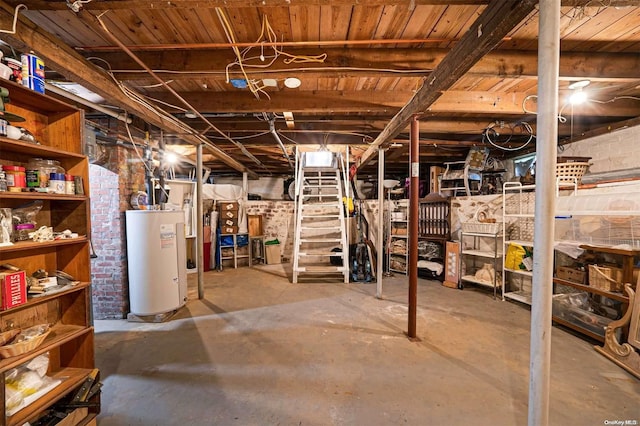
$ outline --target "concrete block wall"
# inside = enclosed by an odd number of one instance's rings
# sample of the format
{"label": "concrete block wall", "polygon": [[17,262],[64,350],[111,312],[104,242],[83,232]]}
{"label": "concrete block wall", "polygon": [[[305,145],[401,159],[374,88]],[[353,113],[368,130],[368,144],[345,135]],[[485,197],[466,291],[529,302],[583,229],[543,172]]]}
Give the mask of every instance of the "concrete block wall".
{"label": "concrete block wall", "polygon": [[559,156],[585,156],[592,157],[591,161],[592,165],[589,168],[589,173],[599,173],[619,170],[636,169],[640,169],[640,126],[635,126],[590,138],[567,145],[565,149]]}

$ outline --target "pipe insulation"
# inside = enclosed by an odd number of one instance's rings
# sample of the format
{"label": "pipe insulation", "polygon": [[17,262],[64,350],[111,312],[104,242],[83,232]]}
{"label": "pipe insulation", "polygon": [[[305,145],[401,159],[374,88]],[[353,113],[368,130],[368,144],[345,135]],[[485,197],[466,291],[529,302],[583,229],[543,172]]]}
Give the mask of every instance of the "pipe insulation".
{"label": "pipe insulation", "polygon": [[278,143],[280,147],[283,152],[283,155],[287,160],[292,171],[294,171],[295,170],[289,155],[288,154],[286,148],[283,143],[278,133],[276,132],[275,127],[274,120],[270,120],[269,123],[270,132]]}

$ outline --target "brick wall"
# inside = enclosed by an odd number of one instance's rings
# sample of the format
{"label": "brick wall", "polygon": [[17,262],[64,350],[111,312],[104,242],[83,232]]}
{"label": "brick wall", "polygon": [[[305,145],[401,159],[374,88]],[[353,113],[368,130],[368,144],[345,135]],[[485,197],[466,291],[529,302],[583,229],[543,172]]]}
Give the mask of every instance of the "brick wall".
{"label": "brick wall", "polygon": [[144,168],[133,151],[119,147],[109,149],[108,159],[104,166],[90,165],[91,215],[93,245],[98,258],[92,260],[93,308],[95,319],[105,319],[124,318],[129,311],[126,242],[124,211],[130,208],[130,199],[133,192],[144,189]]}

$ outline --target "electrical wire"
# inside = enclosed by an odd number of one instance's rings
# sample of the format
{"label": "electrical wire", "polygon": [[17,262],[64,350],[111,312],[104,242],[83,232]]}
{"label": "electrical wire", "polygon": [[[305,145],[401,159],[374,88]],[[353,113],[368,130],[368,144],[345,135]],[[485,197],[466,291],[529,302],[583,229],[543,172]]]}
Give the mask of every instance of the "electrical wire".
{"label": "electrical wire", "polygon": [[[201,114],[173,89],[161,79],[143,62],[126,47],[107,27],[101,17],[109,11],[107,11],[95,17],[102,28],[112,40],[153,77],[190,110],[192,111],[208,125],[210,129],[213,129],[239,148],[244,155],[253,161],[259,166],[267,170],[266,166],[252,154],[241,144],[235,141],[223,132]],[[186,130],[189,134],[194,136],[202,143],[218,152],[224,152],[219,148],[212,144],[210,140],[199,134],[193,131],[193,129],[159,108],[152,106],[151,111],[158,110],[160,116]],[[145,101],[138,95],[120,82],[112,74],[112,77],[124,93],[132,99],[134,99],[142,105],[151,105]]]}
{"label": "electrical wire", "polygon": [[[271,133],[268,131],[265,132],[263,132],[252,135],[242,136],[237,136],[233,138],[236,140],[242,140],[260,137]],[[215,139],[225,139],[225,138],[213,136],[210,136],[210,138]]]}
{"label": "electrical wire", "polygon": [[13,21],[11,30],[6,30],[0,29],[0,33],[13,34],[17,33],[16,32],[17,21],[19,12],[22,9],[28,10],[28,7],[24,4],[19,4],[15,7],[14,12]]}
{"label": "electrical wire", "polygon": [[[487,142],[494,147],[501,150],[512,152],[524,149],[535,137],[532,127],[526,122],[523,121],[511,124],[505,124],[497,122],[493,122],[482,131],[482,138],[483,142]],[[512,139],[516,135],[515,130],[520,129],[528,134],[527,140],[517,147],[509,147],[505,145],[510,143]],[[504,140],[498,141],[500,134],[494,127],[500,123],[501,128],[508,129],[511,131]]]}
{"label": "electrical wire", "polygon": [[[230,69],[234,66],[238,65],[250,91],[259,99],[262,93],[270,99],[269,94],[264,90],[267,86],[255,79],[250,78],[245,68],[255,68],[266,69],[273,65],[281,55],[287,58],[282,60],[286,65],[297,63],[324,62],[328,55],[324,53],[317,55],[296,55],[290,54],[278,48],[277,44],[278,40],[275,32],[269,23],[267,15],[263,15],[261,32],[256,42],[260,47],[260,55],[248,57],[249,53],[254,46],[250,46],[240,51],[236,42],[232,27],[223,9],[218,7],[215,10],[222,25],[226,36],[229,41],[236,56],[236,61],[228,64],[225,68],[225,73],[226,81],[230,83]],[[274,53],[266,56],[264,54],[264,41],[269,42],[270,46]],[[246,62],[258,60],[264,62],[267,58],[270,59],[268,63],[254,64],[249,64]]]}

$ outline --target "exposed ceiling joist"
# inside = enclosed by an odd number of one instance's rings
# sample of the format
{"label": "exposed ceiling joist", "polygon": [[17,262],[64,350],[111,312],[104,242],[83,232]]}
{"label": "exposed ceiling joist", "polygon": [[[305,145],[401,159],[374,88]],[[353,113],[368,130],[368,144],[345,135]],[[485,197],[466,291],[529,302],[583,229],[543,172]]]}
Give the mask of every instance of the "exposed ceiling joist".
{"label": "exposed ceiling joist", "polygon": [[494,49],[497,44],[517,25],[528,15],[533,11],[538,2],[533,0],[512,1],[506,0],[497,0],[490,3],[469,29],[435,69],[424,84],[369,147],[360,160],[359,168],[367,164],[376,153],[377,149],[401,132],[413,115],[421,113],[427,109],[441,96],[442,92],[448,89],[488,52]]}
{"label": "exposed ceiling joist", "polygon": [[[52,68],[69,80],[74,81],[102,96],[109,99],[117,106],[137,116],[148,123],[171,132],[183,132],[185,128],[156,114],[126,96],[106,73],[88,61],[60,40],[50,34],[43,31],[36,25],[22,16],[18,16],[18,31],[14,34],[2,34],[2,38],[8,40],[15,49],[26,51],[35,50],[46,62],[48,67]],[[228,166],[257,178],[256,174],[211,143],[205,143],[206,148]],[[4,2],[0,1],[0,27],[5,28],[12,28],[14,9]],[[204,140],[194,135],[185,135],[184,140],[195,145],[202,144]]]}
{"label": "exposed ceiling joist", "polygon": [[[293,92],[289,91],[273,92],[268,99],[256,99],[249,91],[223,92],[212,96],[210,92],[182,92],[182,96],[192,105],[200,111],[220,111],[243,114],[253,112],[257,110],[275,112],[283,111],[300,112],[317,112],[344,113],[353,112],[384,113],[391,114],[399,110],[415,93],[407,91],[381,91],[377,90],[363,91],[298,91]],[[425,112],[454,114],[458,113],[495,114],[502,115],[505,120],[511,115],[521,115],[524,111],[523,106],[530,93],[514,92],[462,91],[446,91],[429,106],[421,110]],[[588,104],[574,107],[573,114],[578,116],[583,110],[590,109],[590,114],[615,117],[630,117],[640,115],[640,102],[627,100],[620,100],[606,105]],[[159,93],[152,95],[154,99],[169,103],[174,101],[170,94]],[[526,109],[535,111],[535,100],[528,100]],[[171,112],[180,111],[170,108],[166,109]]]}
{"label": "exposed ceiling joist", "polygon": [[[488,4],[490,0],[272,0],[267,2],[263,0],[173,0],[107,0],[103,1],[97,0],[83,5],[86,9],[95,10],[112,10],[151,9],[155,10],[170,9],[190,9],[224,7],[276,7],[309,6],[315,5],[320,6],[399,6],[414,7],[418,5],[483,5]],[[49,1],[40,0],[27,2],[32,10],[64,10],[68,8],[65,1]],[[581,6],[593,2],[593,0],[562,0],[562,6]],[[609,0],[612,6],[621,6],[638,5],[638,0]],[[10,4],[19,3],[19,1],[11,1]]]}
{"label": "exposed ceiling joist", "polygon": [[[294,73],[303,79],[351,77],[419,77],[428,75],[445,57],[449,50],[430,48],[361,48],[301,49],[286,49],[291,55],[308,56],[326,52],[327,58],[321,65],[314,63],[301,63],[294,66],[285,64],[280,59],[265,69],[247,68],[249,76],[256,79],[273,78],[283,78]],[[224,75],[224,69],[236,60],[230,50],[137,51],[137,56],[158,74],[177,81]],[[629,53],[567,52],[560,57],[560,78],[567,80],[588,78],[594,80],[624,81],[640,79],[640,55]],[[483,57],[469,70],[468,75],[479,76],[496,76],[507,78],[537,77],[537,51],[500,50],[491,52]],[[122,80],[148,80],[148,74],[124,53],[102,52],[98,56],[109,63],[113,71]],[[240,71],[233,66],[229,71],[234,78]]]}

